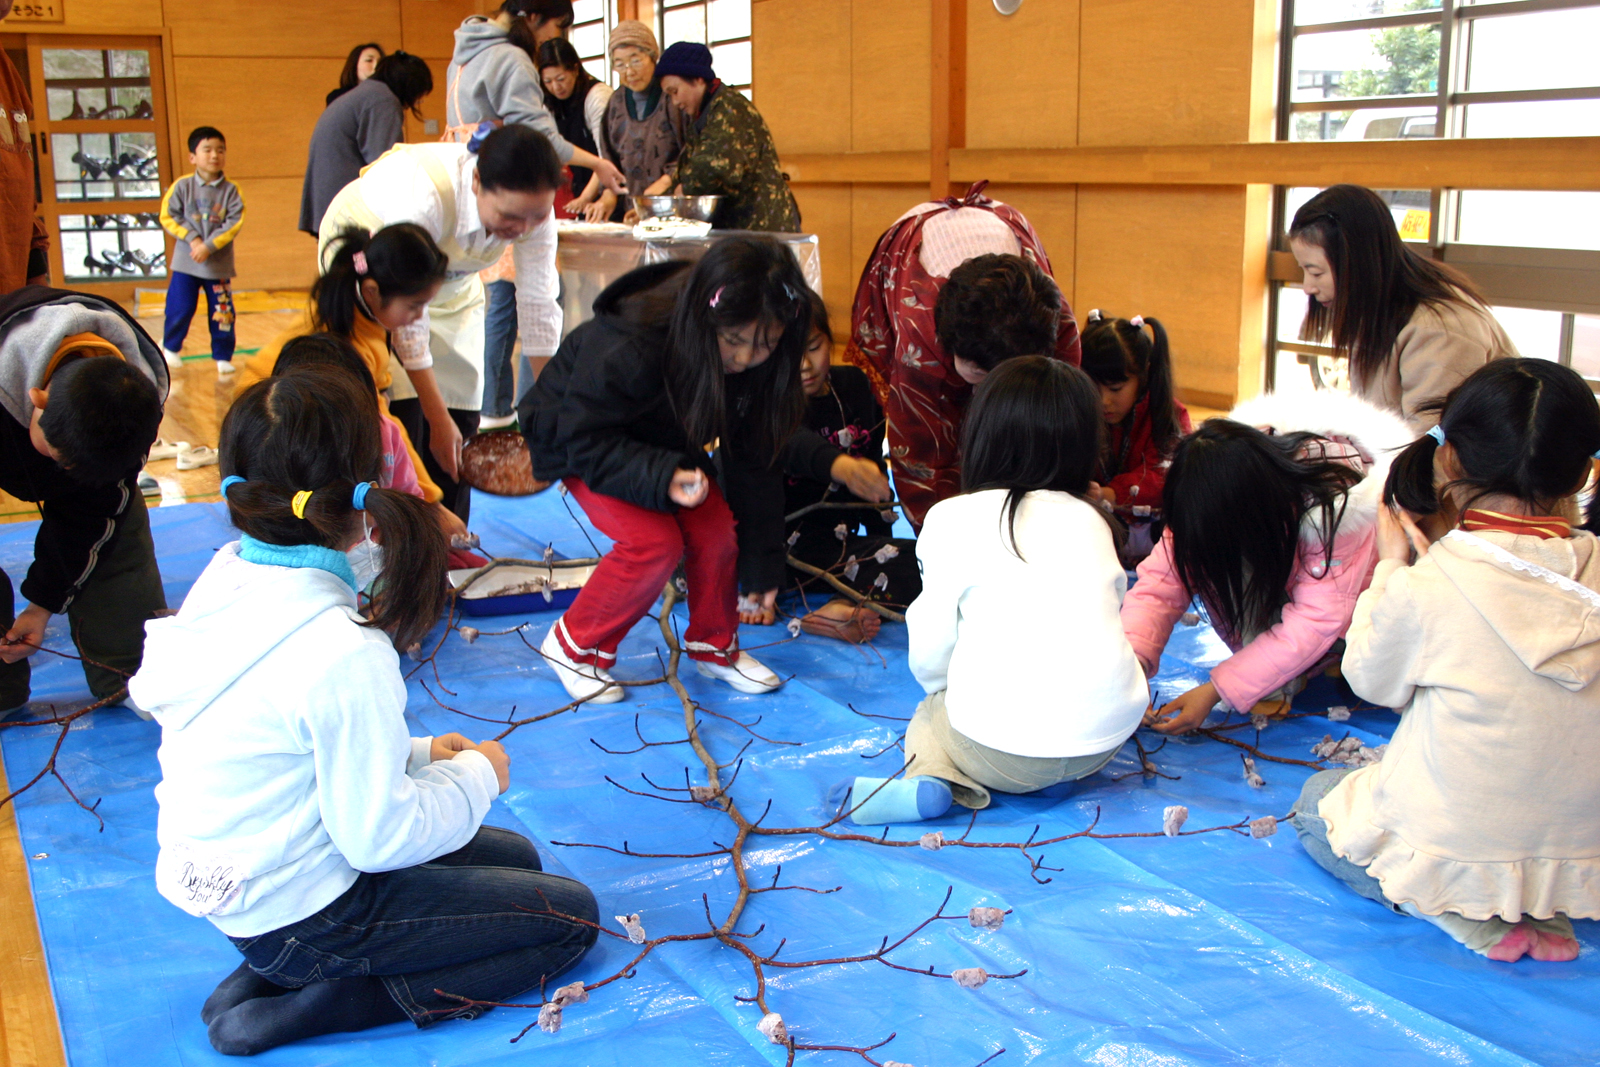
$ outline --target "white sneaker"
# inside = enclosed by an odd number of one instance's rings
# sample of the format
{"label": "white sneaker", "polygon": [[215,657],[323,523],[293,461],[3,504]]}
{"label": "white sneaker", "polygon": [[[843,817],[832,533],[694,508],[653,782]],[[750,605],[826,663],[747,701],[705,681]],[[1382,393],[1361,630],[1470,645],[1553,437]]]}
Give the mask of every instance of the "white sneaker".
{"label": "white sneaker", "polygon": [[592,697],[588,702],[595,704],[607,704],[622,701],[626,696],[625,690],[605,670],[574,661],[567,655],[556,634],[556,628],[552,626],[540,649],[547,662],[554,668],[568,694],[576,701]]}
{"label": "white sneaker", "polygon": [[700,674],[706,677],[722,681],[739,691],[750,694],[762,694],[777,690],[783,683],[777,675],[749,654],[741,652],[735,664],[730,667],[707,661],[695,660],[696,666]]}
{"label": "white sneaker", "polygon": [[169,350],[163,349],[163,356],[168,367],[172,370],[177,370],[182,368],[183,362],[181,354]]}
{"label": "white sneaker", "polygon": [[479,431],[487,431],[503,429],[509,427],[517,421],[517,415],[515,413],[505,416],[484,416],[480,418]]}
{"label": "white sneaker", "polygon": [[156,478],[147,471],[141,471],[137,479],[137,485],[144,497],[158,497],[162,495],[162,490]]}
{"label": "white sneaker", "polygon": [[237,368],[231,361],[223,360],[214,360],[217,372],[220,377],[224,377],[232,375],[237,372]]}
{"label": "white sneaker", "polygon": [[154,462],[176,458],[181,452],[190,448],[190,443],[183,441],[176,441],[170,442],[158,437],[151,447],[147,456],[147,462]]}
{"label": "white sneaker", "polygon": [[176,457],[176,469],[181,470],[191,470],[217,464],[219,460],[219,454],[217,450],[206,445],[191,446],[179,451]]}

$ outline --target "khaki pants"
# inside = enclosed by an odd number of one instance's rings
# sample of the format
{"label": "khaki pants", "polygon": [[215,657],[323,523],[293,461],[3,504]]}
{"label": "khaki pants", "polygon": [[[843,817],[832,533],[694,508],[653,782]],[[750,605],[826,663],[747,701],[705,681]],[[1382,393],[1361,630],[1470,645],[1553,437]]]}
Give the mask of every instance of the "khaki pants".
{"label": "khaki pants", "polygon": [[1083,756],[1042,758],[1017,755],[983,746],[950,727],[942,690],[925,698],[919,705],[905,735],[905,750],[911,776],[926,775],[939,778],[949,783],[955,803],[975,810],[989,806],[991,790],[1012,794],[1027,794],[1063,782],[1081,779],[1103,768],[1123,746],[1119,745],[1108,752]]}
{"label": "khaki pants", "polygon": [[[142,659],[145,623],[166,606],[144,499],[135,491],[110,550],[102,555],[90,577],[67,610],[73,643],[81,656],[131,674],[137,671]],[[0,710],[19,707],[30,699],[31,657],[12,664],[0,664]],[[84,663],[84,674],[96,699],[113,695],[125,686],[126,678],[114,672]],[[0,572],[0,619],[7,630],[14,620],[12,587],[8,576]]]}

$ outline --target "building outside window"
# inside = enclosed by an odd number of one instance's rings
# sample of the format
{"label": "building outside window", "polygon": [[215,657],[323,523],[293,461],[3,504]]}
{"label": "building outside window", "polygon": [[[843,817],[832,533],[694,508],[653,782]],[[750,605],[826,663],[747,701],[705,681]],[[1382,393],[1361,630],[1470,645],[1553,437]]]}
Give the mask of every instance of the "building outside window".
{"label": "building outside window", "polygon": [[[1537,0],[1467,3],[1456,0],[1284,0],[1277,139],[1295,141],[1600,135],[1600,2]],[[1524,356],[1553,359],[1577,369],[1600,390],[1600,193],[1477,189],[1378,189],[1390,206],[1403,240],[1466,273],[1486,294],[1496,315]],[[1286,229],[1296,209],[1319,190],[1279,187],[1275,197],[1268,387],[1286,390],[1347,385],[1347,370],[1329,351],[1297,340],[1307,300],[1295,284],[1299,271],[1287,253]]]}
{"label": "building outside window", "polygon": [[714,69],[722,82],[752,98],[751,0],[664,0],[660,6],[657,34],[663,48],[679,41],[692,41],[708,45],[711,49]]}

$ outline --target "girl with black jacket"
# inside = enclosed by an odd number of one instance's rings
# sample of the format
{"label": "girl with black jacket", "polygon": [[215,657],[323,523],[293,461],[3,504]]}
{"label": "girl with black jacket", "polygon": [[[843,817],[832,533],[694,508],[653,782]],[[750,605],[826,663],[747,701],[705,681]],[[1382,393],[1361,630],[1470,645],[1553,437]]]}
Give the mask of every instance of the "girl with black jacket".
{"label": "girl with black jacket", "polygon": [[537,478],[563,481],[591,519],[615,544],[540,648],[574,698],[606,703],[624,698],[623,688],[609,674],[619,643],[653,604],[681,559],[685,563],[690,619],[684,646],[701,673],[748,693],[767,693],[782,684],[776,675],[738,648],[739,587],[760,606],[770,607],[784,578],[783,481],[775,457],[800,422],[805,402],[798,370],[811,319],[805,281],[792,252],[772,239],[739,237],[717,242],[694,267],[678,261],[639,268],[610,285],[595,302],[596,318],[570,333],[518,408]]}

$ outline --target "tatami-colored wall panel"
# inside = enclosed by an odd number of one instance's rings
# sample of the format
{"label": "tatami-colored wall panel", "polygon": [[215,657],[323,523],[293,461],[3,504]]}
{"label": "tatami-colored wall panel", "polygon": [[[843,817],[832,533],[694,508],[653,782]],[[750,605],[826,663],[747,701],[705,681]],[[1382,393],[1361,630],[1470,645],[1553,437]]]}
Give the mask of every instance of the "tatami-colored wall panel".
{"label": "tatami-colored wall panel", "polygon": [[[247,181],[261,177],[303,176],[311,132],[324,106],[324,95],[337,84],[340,63],[330,58],[176,57],[175,63],[180,137],[187,138],[188,131],[201,124],[215,126],[223,132],[228,142],[227,174],[249,193]],[[271,106],[240,107],[240,100],[260,99],[262,86],[272,84]],[[180,162],[187,168],[186,152]]]}
{"label": "tatami-colored wall panel", "polygon": [[[481,5],[469,0],[400,0],[401,46],[407,51],[425,58],[448,60],[453,50],[455,29],[469,16],[477,13]],[[442,79],[438,85],[442,90]]]}
{"label": "tatami-colored wall panel", "polygon": [[1137,313],[1160,318],[1168,328],[1179,388],[1232,397],[1237,389],[1240,354],[1240,308],[1245,284],[1264,289],[1264,271],[1254,279],[1242,278],[1247,230],[1247,196],[1245,187],[1080,186],[1077,194],[1076,309],[1097,308],[1125,318]]}
{"label": "tatami-colored wall panel", "polygon": [[[164,0],[165,24],[173,30],[173,47],[175,55],[235,56],[336,57],[342,60],[355,44],[376,39],[388,51],[400,46],[400,6],[398,0],[279,0],[267,4],[256,0]],[[256,91],[239,102],[270,107],[271,96],[282,84],[274,81],[257,84]]]}
{"label": "tatami-colored wall panel", "polygon": [[850,187],[841,185],[796,186],[795,191],[805,231],[817,235],[822,268],[823,292],[838,340],[844,341],[848,333],[850,308],[853,297],[857,272],[851,266],[851,233],[852,199]]}
{"label": "tatami-colored wall panel", "polygon": [[1077,240],[1078,188],[1074,186],[1014,185],[991,185],[986,191],[987,195],[1013,206],[1023,213],[1039,235],[1051,262],[1052,274],[1070,304],[1076,309],[1077,303],[1074,298],[1075,272],[1075,248]]}
{"label": "tatami-colored wall panel", "polygon": [[[853,0],[849,48],[852,67],[852,150],[859,152],[899,150],[925,150],[929,147],[931,27],[927,0]],[[818,27],[807,37],[806,45],[817,50],[835,47],[823,27]],[[765,87],[758,87],[758,93],[765,94]]]}
{"label": "tatami-colored wall panel", "polygon": [[[92,3],[76,0],[65,5],[65,18],[60,24],[11,22],[0,24],[9,32],[48,33],[58,26],[74,29],[80,28],[113,32],[133,28],[148,30],[161,27],[163,17],[163,0],[96,0]],[[11,4],[4,4],[9,11]]]}
{"label": "tatami-colored wall panel", "polygon": [[259,178],[239,181],[246,204],[245,222],[236,243],[235,259],[237,274],[234,283],[235,289],[276,288],[307,289],[316,279],[315,239],[297,230],[302,182],[299,174],[292,177]]}
{"label": "tatami-colored wall panel", "polygon": [[[1078,132],[1078,0],[1052,0],[1025,4],[1012,16],[1000,16],[990,0],[967,0],[968,77],[966,91],[966,146],[974,148],[1035,147],[1064,147],[1076,144]],[[1105,48],[1103,41],[1090,47]]]}
{"label": "tatami-colored wall panel", "polygon": [[[852,206],[850,254],[854,275],[859,276],[860,270],[872,252],[879,238],[888,227],[909,209],[926,200],[927,190],[926,185],[897,185],[857,184],[851,187],[851,202]],[[851,278],[851,291],[853,295],[856,278]]]}
{"label": "tatami-colored wall panel", "polygon": [[846,152],[851,150],[852,123],[852,0],[767,0],[752,6],[752,38],[762,43],[754,49],[754,76],[760,110],[782,152]]}
{"label": "tatami-colored wall panel", "polygon": [[[446,128],[447,74],[449,58],[431,58],[426,60],[433,77],[434,87],[431,93],[418,103],[423,117],[420,122],[409,110],[405,114],[405,139],[414,142],[439,140]],[[426,133],[424,123],[431,119],[437,123],[436,132]]]}

